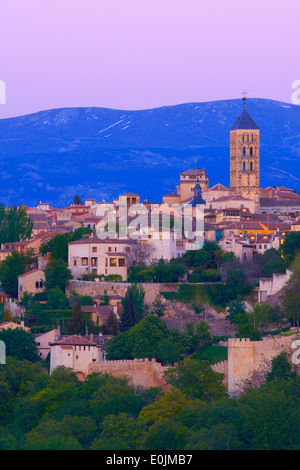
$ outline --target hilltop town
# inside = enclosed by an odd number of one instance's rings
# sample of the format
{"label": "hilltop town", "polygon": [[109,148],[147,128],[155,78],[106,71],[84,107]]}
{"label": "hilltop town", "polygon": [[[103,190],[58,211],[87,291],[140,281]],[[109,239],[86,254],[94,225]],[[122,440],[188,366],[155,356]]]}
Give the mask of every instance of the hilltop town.
{"label": "hilltop town", "polygon": [[[276,360],[282,361],[282,370],[288,370],[292,377],[300,372],[295,352],[299,335],[299,304],[297,287],[300,282],[300,195],[291,187],[260,187],[260,128],[248,113],[245,98],[241,113],[228,131],[230,135],[228,166],[230,170],[230,188],[222,185],[222,174],[218,184],[211,186],[205,168],[188,168],[178,175],[178,185],[167,194],[162,194],[160,203],[152,203],[131,192],[120,195],[111,201],[99,201],[76,195],[68,207],[55,208],[43,201],[37,206],[1,207],[0,292],[1,307],[0,340],[5,343],[8,364],[11,356],[41,364],[50,372],[49,379],[59,381],[59,374],[72,373],[75,381],[88,384],[88,376],[122,381],[126,376],[127,386],[134,390],[159,389],[166,394],[178,393],[178,374],[198,362],[205,377],[215,383],[222,397],[238,398],[247,390],[260,388],[274,371]],[[9,416],[4,419],[4,424],[11,423]],[[197,393],[192,398],[202,399]]]}

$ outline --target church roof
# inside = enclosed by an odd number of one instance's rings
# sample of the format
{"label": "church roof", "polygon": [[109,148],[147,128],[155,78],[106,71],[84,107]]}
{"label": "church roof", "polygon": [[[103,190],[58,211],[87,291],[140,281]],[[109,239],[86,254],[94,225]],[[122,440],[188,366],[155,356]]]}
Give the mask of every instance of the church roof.
{"label": "church roof", "polygon": [[257,129],[259,129],[259,127],[255,122],[248,112],[246,108],[246,106],[244,106],[244,108],[241,114],[236,120],[230,130],[243,129],[247,130],[248,129],[252,130]]}

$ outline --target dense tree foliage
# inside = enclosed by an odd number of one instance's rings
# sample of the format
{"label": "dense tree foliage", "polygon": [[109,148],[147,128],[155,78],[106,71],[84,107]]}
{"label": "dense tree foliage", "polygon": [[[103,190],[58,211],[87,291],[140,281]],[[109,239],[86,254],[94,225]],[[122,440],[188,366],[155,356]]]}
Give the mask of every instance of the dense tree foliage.
{"label": "dense tree foliage", "polygon": [[274,358],[270,378],[259,388],[246,390],[239,398],[229,398],[222,384],[222,375],[214,372],[206,361],[201,362],[187,359],[178,366],[169,369],[168,380],[173,383],[171,390],[165,393],[159,388],[132,388],[125,378],[117,378],[102,374],[90,374],[84,382],[80,382],[71,370],[59,366],[50,377],[40,364],[8,358],[6,366],[0,366],[0,450],[75,450],[80,449],[103,450],[254,450],[287,450],[298,449],[300,445],[299,423],[300,415],[299,396],[299,375],[287,374],[288,367],[283,357]]}
{"label": "dense tree foliage", "polygon": [[62,259],[53,259],[48,262],[44,271],[45,275],[45,286],[48,291],[57,287],[59,287],[64,293],[68,280],[72,279],[72,274],[69,268],[67,263]]}
{"label": "dense tree foliage", "polygon": [[34,337],[31,333],[19,328],[13,329],[2,329],[0,332],[0,341],[4,341],[6,348],[6,355],[12,357],[19,359],[25,359],[29,361],[35,362],[39,360],[38,348]]}
{"label": "dense tree foliage", "polygon": [[14,298],[18,298],[18,276],[25,273],[25,255],[14,250],[13,250],[11,254],[7,256],[5,260],[0,263],[0,279],[2,288],[6,294]]}
{"label": "dense tree foliage", "polygon": [[5,207],[3,203],[0,203],[0,244],[7,243],[11,243],[21,241],[30,238],[34,223],[27,214],[25,210],[22,206],[15,206]]}
{"label": "dense tree foliage", "polygon": [[46,243],[43,243],[41,246],[40,251],[42,254],[51,253],[50,259],[61,259],[67,262],[68,260],[68,243],[79,240],[86,234],[91,234],[92,230],[86,227],[80,227],[73,232],[69,232],[61,234],[58,234]]}

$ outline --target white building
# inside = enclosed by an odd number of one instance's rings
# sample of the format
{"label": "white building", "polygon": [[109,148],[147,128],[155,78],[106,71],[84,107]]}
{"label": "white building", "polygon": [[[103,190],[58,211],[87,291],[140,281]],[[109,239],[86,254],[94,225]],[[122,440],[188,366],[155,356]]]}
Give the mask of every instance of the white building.
{"label": "white building", "polygon": [[59,366],[64,366],[72,369],[80,380],[84,380],[88,374],[89,370],[89,365],[104,360],[104,354],[101,349],[101,346],[95,342],[89,340],[78,335],[73,335],[60,340],[56,340],[50,344],[51,349],[50,360],[50,374]]}
{"label": "white building", "polygon": [[69,243],[68,252],[68,259],[69,267],[72,272],[74,278],[80,277],[84,274],[92,273],[98,275],[102,275],[106,276],[112,274],[117,274],[121,275],[123,280],[127,281],[129,264],[128,259],[130,252],[135,241],[130,239],[101,240],[97,235]]}

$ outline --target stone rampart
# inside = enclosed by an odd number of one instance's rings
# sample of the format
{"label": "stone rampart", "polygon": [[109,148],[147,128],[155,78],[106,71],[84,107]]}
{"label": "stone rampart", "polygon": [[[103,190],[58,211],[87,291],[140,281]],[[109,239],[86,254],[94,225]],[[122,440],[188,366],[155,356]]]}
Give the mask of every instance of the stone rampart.
{"label": "stone rampart", "polygon": [[[123,298],[128,288],[132,284],[123,282],[111,282],[71,280],[68,284],[66,291],[66,294],[69,295],[70,291],[74,290],[80,295],[88,295],[92,296],[99,295],[104,295],[105,291],[106,291],[108,295],[119,295]],[[158,294],[163,291],[166,292],[178,292],[178,284],[170,285],[171,284],[148,283],[141,283],[141,285],[145,291],[145,304],[152,305],[157,295]]]}
{"label": "stone rampart", "polygon": [[89,374],[94,373],[105,373],[117,377],[127,376],[131,385],[135,387],[142,386],[147,388],[152,387],[162,387],[163,391],[167,391],[171,388],[166,382],[163,375],[168,366],[163,366],[154,359],[151,360],[147,359],[122,360],[97,362],[89,365]]}

